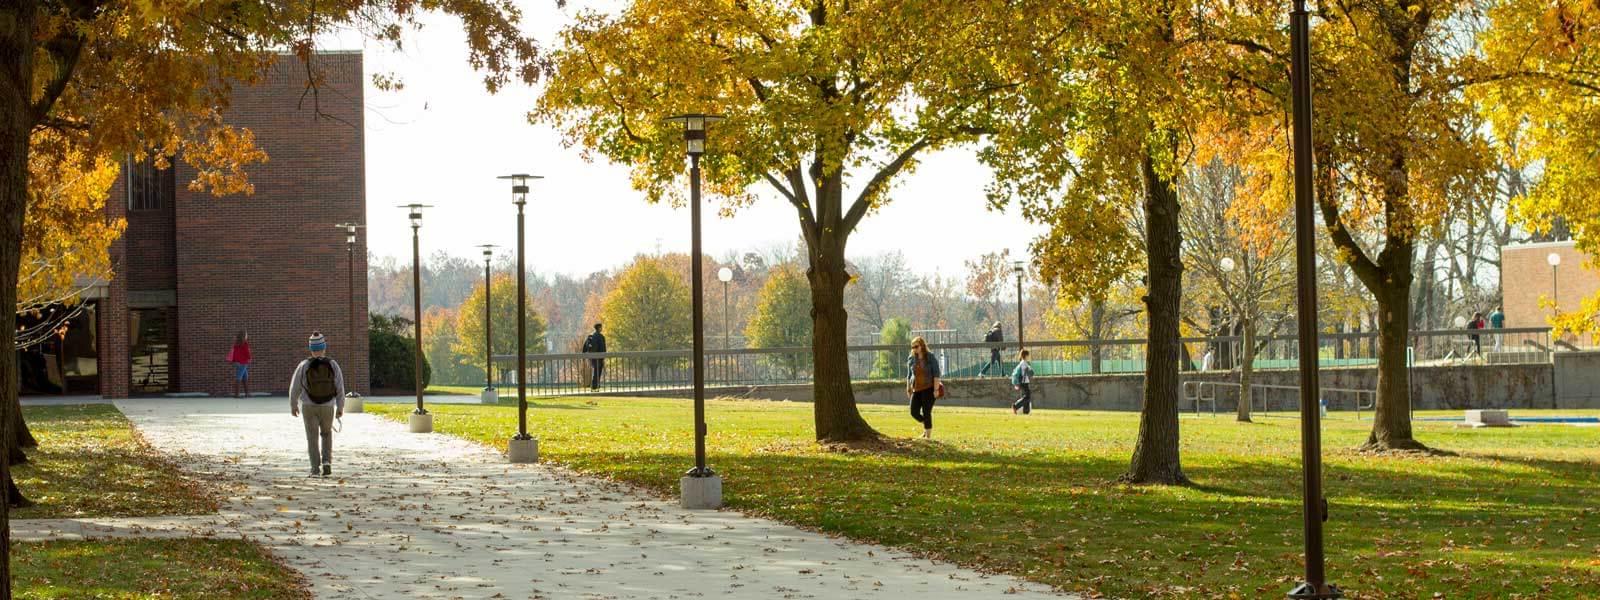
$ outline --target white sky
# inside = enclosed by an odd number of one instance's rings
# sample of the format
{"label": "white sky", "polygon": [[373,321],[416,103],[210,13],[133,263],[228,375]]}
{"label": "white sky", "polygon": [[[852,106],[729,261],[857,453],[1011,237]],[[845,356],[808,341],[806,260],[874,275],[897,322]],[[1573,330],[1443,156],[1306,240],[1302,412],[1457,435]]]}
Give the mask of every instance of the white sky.
{"label": "white sky", "polygon": [[[421,238],[424,257],[439,250],[477,258],[476,244],[493,243],[514,250],[516,230],[508,183],[494,177],[514,171],[547,176],[533,185],[528,207],[527,246],[529,265],[535,272],[580,275],[619,266],[640,252],[689,250],[689,210],[647,204],[629,185],[627,170],[619,165],[584,162],[576,149],[565,149],[553,128],[530,125],[525,116],[537,96],[534,89],[512,86],[493,96],[484,91],[480,76],[467,65],[464,35],[450,18],[432,17],[421,32],[411,33],[402,52],[363,43],[354,35],[326,40],[326,48],[363,48],[369,81],[366,93],[366,162],[369,250],[375,256],[410,257],[410,233],[401,204],[417,202],[437,207],[425,212]],[[911,268],[922,273],[958,274],[964,260],[1005,248],[1020,252],[1041,229],[1024,223],[1016,210],[1001,214],[987,210],[982,191],[990,176],[969,148],[926,155],[917,172],[901,177],[888,206],[865,219],[852,238],[848,254],[852,257],[904,249]],[[774,194],[728,219],[720,218],[710,204],[703,212],[703,243],[709,256],[797,242],[799,229],[792,207]],[[574,1],[558,10],[553,0],[517,0],[527,25],[545,49],[553,46],[556,30],[592,2]],[[404,90],[386,93],[370,86],[371,73],[392,72],[403,80]]]}

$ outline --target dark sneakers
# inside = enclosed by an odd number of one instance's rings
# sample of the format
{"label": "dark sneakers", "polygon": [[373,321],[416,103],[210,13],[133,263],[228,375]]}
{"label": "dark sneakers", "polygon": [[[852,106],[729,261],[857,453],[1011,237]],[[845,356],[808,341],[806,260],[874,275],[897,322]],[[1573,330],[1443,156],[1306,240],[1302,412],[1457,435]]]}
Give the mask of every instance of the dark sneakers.
{"label": "dark sneakers", "polygon": [[322,466],[321,473],[322,476],[331,476],[331,464],[325,462]]}

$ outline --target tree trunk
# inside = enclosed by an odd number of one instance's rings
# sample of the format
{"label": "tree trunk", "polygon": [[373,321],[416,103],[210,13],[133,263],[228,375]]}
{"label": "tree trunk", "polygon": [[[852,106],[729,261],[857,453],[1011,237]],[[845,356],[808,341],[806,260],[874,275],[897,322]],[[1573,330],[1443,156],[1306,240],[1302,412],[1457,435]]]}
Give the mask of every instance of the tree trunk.
{"label": "tree trunk", "polygon": [[1090,373],[1099,374],[1102,369],[1102,347],[1099,342],[1104,334],[1105,304],[1103,300],[1091,300],[1090,309]]}
{"label": "tree trunk", "polygon": [[[1425,446],[1413,439],[1409,374],[1406,362],[1407,337],[1410,327],[1410,270],[1401,271],[1405,276],[1397,276],[1392,268],[1401,261],[1385,256],[1385,275],[1382,287],[1374,290],[1380,316],[1378,327],[1377,367],[1378,387],[1373,427],[1364,448],[1372,450],[1426,450]],[[1391,239],[1385,254],[1410,254],[1408,246]],[[1406,256],[1402,259],[1408,267],[1410,258]]]}
{"label": "tree trunk", "polygon": [[[33,119],[31,100],[33,81],[34,36],[33,26],[38,10],[34,2],[24,0],[0,5],[0,78],[0,308],[0,356],[0,437],[10,446],[20,383],[15,348],[16,317],[15,310],[23,225],[27,194],[29,143]],[[9,502],[0,502],[0,600],[9,600],[11,596]],[[15,488],[8,461],[0,455],[0,478],[9,490]],[[22,500],[19,492],[15,499]]]}
{"label": "tree trunk", "polygon": [[1182,472],[1179,457],[1179,421],[1178,417],[1180,340],[1179,335],[1179,317],[1182,271],[1178,197],[1173,182],[1158,172],[1151,157],[1146,155],[1142,162],[1146,193],[1145,202],[1148,287],[1145,298],[1148,330],[1147,337],[1145,383],[1139,433],[1130,468],[1121,480],[1134,483],[1183,484],[1190,483]]}
{"label": "tree trunk", "polygon": [[1253,398],[1251,389],[1255,351],[1254,321],[1250,319],[1242,319],[1242,359],[1240,365],[1240,389],[1236,417],[1237,422],[1252,422],[1251,416]]}
{"label": "tree trunk", "polygon": [[876,439],[881,435],[862,418],[855,403],[849,370],[847,328],[847,312],[844,307],[844,290],[849,278],[844,257],[845,239],[841,234],[824,231],[817,241],[808,240],[809,266],[807,276],[810,283],[814,336],[812,348],[815,368],[814,383],[814,415],[817,440],[834,442]]}
{"label": "tree trunk", "polygon": [[15,436],[15,441],[18,446],[22,448],[36,448],[39,444],[37,440],[32,433],[24,418],[20,402],[20,397],[16,397],[16,402],[12,405],[12,409],[14,417],[13,425]]}

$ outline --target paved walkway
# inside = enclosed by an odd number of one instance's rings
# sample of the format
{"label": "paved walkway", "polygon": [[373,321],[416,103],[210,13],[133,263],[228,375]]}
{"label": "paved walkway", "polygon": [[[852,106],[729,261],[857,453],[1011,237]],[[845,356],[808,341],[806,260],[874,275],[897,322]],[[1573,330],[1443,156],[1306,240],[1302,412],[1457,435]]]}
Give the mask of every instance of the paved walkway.
{"label": "paved walkway", "polygon": [[[117,404],[158,449],[176,456],[183,467],[225,483],[226,502],[214,523],[209,517],[170,520],[163,529],[246,536],[266,545],[307,576],[319,598],[880,598],[885,599],[1056,598],[1047,588],[1009,577],[985,575],[878,547],[858,544],[727,511],[688,511],[625,487],[546,466],[508,465],[500,453],[447,435],[405,433],[403,425],[364,414],[345,415],[343,432],[336,437],[334,478],[309,478],[301,420],[288,416],[285,398],[144,400]],[[78,524],[80,534],[110,527],[133,528],[139,523]],[[56,524],[65,536],[72,524]]]}

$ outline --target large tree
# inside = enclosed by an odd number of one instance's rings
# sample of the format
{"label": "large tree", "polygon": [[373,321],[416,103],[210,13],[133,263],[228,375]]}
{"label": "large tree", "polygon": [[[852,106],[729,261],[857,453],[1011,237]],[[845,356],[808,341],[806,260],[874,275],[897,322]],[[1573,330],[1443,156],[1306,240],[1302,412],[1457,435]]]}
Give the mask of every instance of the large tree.
{"label": "large tree", "polygon": [[[480,372],[485,364],[486,332],[485,316],[486,300],[493,302],[493,309],[489,314],[494,335],[491,343],[494,355],[509,355],[517,353],[516,308],[516,282],[513,274],[501,274],[493,277],[491,293],[486,296],[485,287],[481,282],[475,286],[460,308],[455,325],[456,340],[452,347],[455,354],[461,357],[480,381],[484,374]],[[525,303],[525,344],[530,354],[544,353],[546,347],[546,322],[535,306],[535,299],[530,291]]]}
{"label": "large tree", "polygon": [[682,201],[686,171],[681,131],[661,120],[676,113],[721,113],[729,118],[709,131],[704,167],[709,190],[724,198],[727,213],[754,201],[756,184],[767,186],[795,209],[806,252],[814,328],[815,434],[819,440],[855,440],[878,437],[856,409],[847,359],[845,291],[849,276],[845,259],[847,243],[863,219],[889,199],[889,188],[924,152],[972,139],[970,125],[985,99],[1001,87],[970,54],[988,35],[971,15],[980,4],[955,0],[638,0],[613,16],[585,13],[560,35],[565,45],[555,56],[554,73],[531,118],[557,126],[572,144],[632,167],[634,184],[653,201]]}
{"label": "large tree", "polygon": [[[164,162],[179,154],[200,173],[190,186],[219,193],[248,190],[243,174],[255,153],[249,134],[227,127],[218,116],[233,86],[251,82],[287,48],[306,64],[309,104],[315,106],[318,75],[311,58],[317,33],[339,27],[353,27],[394,44],[422,10],[440,10],[459,16],[466,30],[472,66],[482,69],[491,91],[514,76],[531,81],[537,70],[535,44],[518,31],[519,12],[507,5],[481,0],[442,3],[374,2],[364,0],[195,2],[168,0],[17,0],[0,4],[0,208],[0,305],[15,306],[32,182],[29,169],[36,151],[72,159],[80,172],[92,171],[97,163],[129,155]],[[18,372],[14,358],[0,361],[0,437],[7,440],[17,409]],[[0,324],[0,351],[12,352],[15,335],[15,312],[5,311]],[[10,597],[9,559],[0,560],[0,600]],[[9,549],[5,504],[0,502],[0,551]],[[9,481],[9,467],[0,459],[0,478]]]}
{"label": "large tree", "polygon": [[[650,257],[640,257],[618,276],[615,286],[606,294],[601,304],[599,320],[605,325],[604,332],[608,339],[607,350],[611,352],[658,351],[680,350],[689,347],[692,341],[690,286],[682,278],[669,270],[662,260]],[[661,367],[681,364],[681,360],[673,358],[648,358],[639,360],[653,380]]]}
{"label": "large tree", "polygon": [[[746,329],[746,336],[752,348],[787,348],[802,347],[810,343],[812,338],[811,301],[804,278],[795,267],[784,265],[772,270],[758,295],[756,310]],[[769,365],[784,370],[791,380],[798,379],[800,372],[811,365],[811,357],[791,354],[767,355],[766,360]]]}
{"label": "large tree", "polygon": [[[1482,61],[1465,80],[1476,84],[1468,90],[1495,128],[1498,150],[1516,173],[1513,177],[1513,220],[1533,231],[1538,239],[1557,239],[1567,233],[1589,257],[1600,256],[1600,177],[1600,72],[1600,6],[1592,2],[1503,0],[1484,12],[1486,25],[1481,37]],[[1562,330],[1600,335],[1600,294],[1583,300],[1579,307],[1564,306],[1552,324]],[[1541,174],[1530,187],[1520,180],[1520,172],[1533,167]],[[1586,268],[1600,268],[1591,257]]]}
{"label": "large tree", "polygon": [[1190,279],[1190,297],[1199,300],[1208,311],[1215,307],[1225,309],[1226,335],[1242,336],[1238,349],[1239,388],[1236,421],[1251,422],[1252,385],[1255,356],[1264,347],[1260,334],[1273,334],[1284,321],[1295,301],[1292,231],[1281,213],[1259,214],[1261,204],[1245,201],[1242,197],[1265,192],[1251,188],[1249,174],[1240,167],[1217,158],[1190,169],[1185,178],[1182,223],[1186,269],[1197,275]]}
{"label": "large tree", "polygon": [[[1495,164],[1488,135],[1463,89],[1477,62],[1474,23],[1484,4],[1462,0],[1406,0],[1389,3],[1320,3],[1312,43],[1316,53],[1314,143],[1317,166],[1316,199],[1322,223],[1339,259],[1373,296],[1378,310],[1377,397],[1373,426],[1365,446],[1377,450],[1426,448],[1413,436],[1407,346],[1412,323],[1411,296],[1416,274],[1418,244],[1455,208],[1474,196],[1492,193]],[[1233,113],[1241,117],[1237,127],[1264,130],[1283,128],[1289,99],[1284,78],[1289,43],[1280,23],[1282,8],[1280,4],[1254,0],[1236,5],[1225,26],[1212,30],[1216,44],[1241,50],[1229,68],[1241,85]],[[1277,145],[1258,152],[1262,164],[1285,165],[1286,147]],[[1280,191],[1292,184],[1287,169],[1262,170]],[[1281,192],[1260,195],[1257,200],[1286,207],[1289,195]]]}
{"label": "large tree", "polygon": [[1208,71],[1195,57],[1192,35],[1200,16],[1187,2],[1165,1],[1093,4],[1041,3],[1015,12],[991,29],[996,36],[987,53],[1025,83],[994,114],[992,143],[980,156],[996,170],[990,197],[996,205],[1019,201],[1024,216],[1051,229],[1032,245],[1040,274],[1062,294],[1103,300],[1102,290],[1128,273],[1143,271],[1143,299],[1147,325],[1146,366],[1139,435],[1125,480],[1138,483],[1187,483],[1179,457],[1179,337],[1182,265],[1177,182],[1191,146],[1183,129],[1203,114],[1204,97],[1193,83]]}

